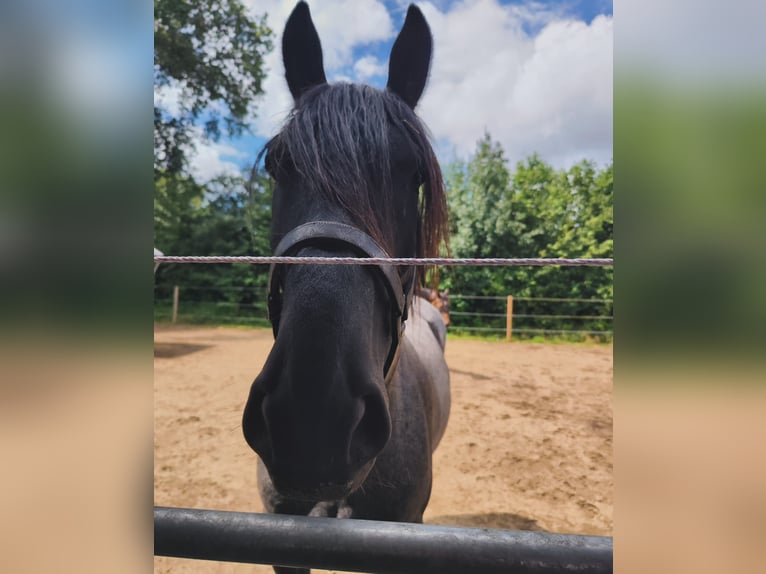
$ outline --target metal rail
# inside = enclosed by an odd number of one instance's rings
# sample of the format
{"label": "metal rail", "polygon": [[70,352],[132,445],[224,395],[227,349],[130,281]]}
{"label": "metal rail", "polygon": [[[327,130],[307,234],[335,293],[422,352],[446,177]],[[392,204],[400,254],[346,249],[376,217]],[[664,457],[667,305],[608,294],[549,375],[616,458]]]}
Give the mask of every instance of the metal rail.
{"label": "metal rail", "polygon": [[261,514],[178,508],[154,507],[154,555],[209,560],[363,572],[410,574],[506,573],[521,574],[545,574],[570,573],[608,574],[612,572],[613,541],[611,537],[601,537],[439,526],[390,522]]}

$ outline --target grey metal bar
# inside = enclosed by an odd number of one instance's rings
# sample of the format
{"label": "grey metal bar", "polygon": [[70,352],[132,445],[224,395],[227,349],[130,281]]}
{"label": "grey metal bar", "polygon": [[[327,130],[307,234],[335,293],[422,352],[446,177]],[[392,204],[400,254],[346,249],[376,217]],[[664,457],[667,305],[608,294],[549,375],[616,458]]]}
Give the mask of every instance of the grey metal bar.
{"label": "grey metal bar", "polygon": [[612,574],[613,541],[611,537],[601,537],[454,527],[360,520],[262,514],[178,508],[154,507],[154,555],[231,562],[264,564],[386,574],[434,573],[447,574],[483,573],[544,574],[573,573]]}

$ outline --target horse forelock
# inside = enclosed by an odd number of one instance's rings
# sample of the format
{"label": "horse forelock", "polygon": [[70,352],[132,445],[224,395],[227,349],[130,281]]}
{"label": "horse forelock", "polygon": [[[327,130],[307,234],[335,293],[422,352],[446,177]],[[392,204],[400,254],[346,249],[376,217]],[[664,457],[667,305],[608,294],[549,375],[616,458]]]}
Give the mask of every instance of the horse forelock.
{"label": "horse forelock", "polygon": [[392,188],[391,126],[400,126],[407,145],[415,154],[422,181],[419,210],[419,224],[416,257],[433,257],[438,255],[440,246],[447,239],[447,218],[446,197],[440,167],[430,144],[426,128],[412,110],[395,94],[364,85],[344,83],[319,85],[300,96],[281,131],[267,143],[264,149],[272,175],[289,165],[311,192],[320,194],[347,212],[354,221],[390,252],[393,244],[393,196],[404,191]]}

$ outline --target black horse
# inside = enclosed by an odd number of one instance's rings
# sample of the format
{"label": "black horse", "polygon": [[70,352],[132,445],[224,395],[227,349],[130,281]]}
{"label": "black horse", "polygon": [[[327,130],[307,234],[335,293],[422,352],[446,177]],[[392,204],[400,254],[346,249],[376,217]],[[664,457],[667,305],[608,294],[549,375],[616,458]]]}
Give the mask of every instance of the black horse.
{"label": "black horse", "polygon": [[[412,294],[424,277],[415,267],[316,265],[282,265],[271,269],[269,310],[276,340],[261,373],[255,379],[243,414],[243,431],[248,444],[260,456],[259,485],[266,510],[277,513],[420,522],[431,494],[432,455],[445,430],[450,406],[449,375],[443,352],[444,324],[435,308]],[[430,30],[421,12],[412,5],[391,53],[387,89],[381,90],[363,85],[326,82],[320,42],[307,5],[301,1],[286,22],[282,46],[287,81],[295,105],[281,132],[265,145],[265,165],[275,182],[272,216],[272,245],[275,255],[434,257],[447,234],[446,203],[441,173],[423,125],[413,111],[425,87],[430,64],[432,42]]]}

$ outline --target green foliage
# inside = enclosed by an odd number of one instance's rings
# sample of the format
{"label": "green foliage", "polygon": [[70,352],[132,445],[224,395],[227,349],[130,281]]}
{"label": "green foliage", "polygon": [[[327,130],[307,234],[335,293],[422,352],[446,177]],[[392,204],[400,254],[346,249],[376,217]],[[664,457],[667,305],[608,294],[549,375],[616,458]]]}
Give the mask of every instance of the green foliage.
{"label": "green foliage", "polygon": [[[154,216],[155,246],[170,254],[243,255],[268,252],[271,185],[258,176],[253,180],[252,193],[247,194],[243,177],[221,176],[202,185],[189,175],[185,155],[197,130],[214,142],[223,134],[238,135],[245,131],[254,111],[254,104],[263,91],[264,57],[271,48],[272,33],[263,17],[252,19],[240,0],[155,0],[154,82],[156,86],[169,86],[178,93],[178,110],[154,108]],[[182,287],[185,305],[193,303],[206,310],[225,308],[228,315],[237,316],[248,314],[265,317],[265,287],[268,269],[245,265],[161,265],[156,275],[155,301],[159,301],[159,309],[167,309],[174,284]]]}
{"label": "green foliage", "polygon": [[[165,176],[157,182],[155,198],[155,244],[165,252],[174,254],[241,255],[269,253],[271,195],[272,189],[268,178],[256,175],[250,184],[250,193],[245,192],[245,179],[227,176],[216,179],[203,188],[186,176]],[[179,285],[184,291],[184,302],[204,302],[236,304],[227,308],[229,314],[249,313],[253,308],[264,318],[268,269],[264,266],[238,265],[180,265],[166,264],[160,266],[156,276],[155,299],[169,301],[172,295],[172,285]]]}
{"label": "green foliage", "polygon": [[251,20],[240,0],[154,0],[154,81],[157,86],[172,86],[180,91],[180,110],[174,115],[168,110],[154,109],[155,180],[167,173],[176,174],[184,172],[186,160],[184,152],[192,140],[192,129],[201,119],[204,136],[215,141],[221,136],[222,126],[229,135],[237,135],[247,128],[246,120],[254,111],[254,103],[262,91],[262,83],[265,76],[264,57],[271,48],[272,32],[266,24],[265,16]]}
{"label": "green foliage", "polygon": [[[591,162],[583,161],[566,170],[556,170],[535,155],[518,164],[511,174],[501,146],[486,134],[478,143],[475,155],[466,163],[455,163],[447,169],[446,182],[450,207],[453,256],[461,257],[613,257],[613,169],[611,165],[600,171]],[[442,285],[457,294],[525,298],[613,299],[613,268],[507,267],[459,267],[444,270]],[[514,314],[597,316],[611,315],[611,304],[521,300],[514,305]],[[612,330],[611,320],[603,319],[539,319],[521,317],[513,322],[515,327],[545,329]],[[506,308],[503,300],[469,300],[456,298],[452,306],[453,311],[502,314]],[[501,326],[502,317],[491,324],[477,316],[460,316],[461,325]]]}

